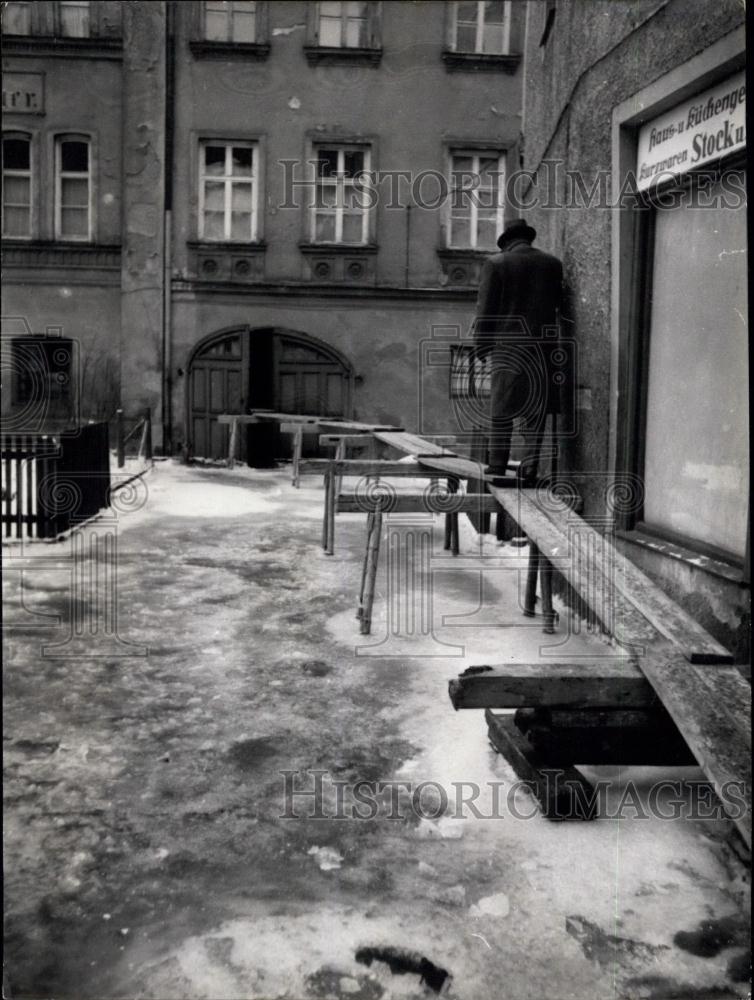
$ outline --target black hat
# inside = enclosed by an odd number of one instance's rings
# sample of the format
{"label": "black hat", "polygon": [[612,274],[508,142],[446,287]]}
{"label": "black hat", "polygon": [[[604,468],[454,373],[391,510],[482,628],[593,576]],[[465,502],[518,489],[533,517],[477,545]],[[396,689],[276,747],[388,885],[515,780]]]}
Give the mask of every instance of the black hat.
{"label": "black hat", "polygon": [[524,219],[515,219],[507,225],[497,241],[497,245],[501,250],[509,243],[515,240],[521,239],[530,242],[536,238],[536,231],[533,227],[528,226]]}

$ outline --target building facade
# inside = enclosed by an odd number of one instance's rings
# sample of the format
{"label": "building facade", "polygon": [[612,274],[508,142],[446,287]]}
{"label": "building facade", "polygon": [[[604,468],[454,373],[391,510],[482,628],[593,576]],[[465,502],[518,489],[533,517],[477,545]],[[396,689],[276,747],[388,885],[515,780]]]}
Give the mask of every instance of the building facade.
{"label": "building facade", "polygon": [[[509,1],[476,3],[100,2],[11,3],[4,5],[4,362],[15,374],[5,419],[34,412],[24,366],[40,356],[48,408],[73,409],[85,418],[152,408],[157,442],[167,452],[214,458],[225,452],[227,431],[215,416],[257,407],[343,416],[441,433],[457,429],[449,414],[450,365],[464,360],[458,341],[471,322],[479,266],[503,225],[505,176],[518,164],[525,4]],[[70,373],[51,360],[69,355]]]}
{"label": "building facade", "polygon": [[578,358],[577,433],[563,442],[564,465],[573,473],[590,515],[617,518],[620,546],[746,663],[750,620],[747,272],[744,6],[734,0],[709,5],[683,0],[596,4],[567,1],[528,5],[524,92],[525,176],[519,207],[540,232],[540,242],[563,259],[569,302],[566,330]]}

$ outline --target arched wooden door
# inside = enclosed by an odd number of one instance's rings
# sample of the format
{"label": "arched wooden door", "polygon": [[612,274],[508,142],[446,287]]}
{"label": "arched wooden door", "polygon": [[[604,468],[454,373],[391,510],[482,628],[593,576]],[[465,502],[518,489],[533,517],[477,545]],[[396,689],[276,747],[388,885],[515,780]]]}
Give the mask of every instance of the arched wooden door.
{"label": "arched wooden door", "polygon": [[[267,408],[282,412],[337,417],[349,417],[351,404],[352,370],[348,362],[328,346],[302,333],[274,328],[254,329],[242,328],[223,332],[200,345],[190,362],[188,412],[190,441],[189,452],[193,457],[220,459],[227,457],[229,429],[216,421],[222,413],[245,413],[255,408]],[[276,435],[264,447],[280,458],[288,449],[289,439]]]}

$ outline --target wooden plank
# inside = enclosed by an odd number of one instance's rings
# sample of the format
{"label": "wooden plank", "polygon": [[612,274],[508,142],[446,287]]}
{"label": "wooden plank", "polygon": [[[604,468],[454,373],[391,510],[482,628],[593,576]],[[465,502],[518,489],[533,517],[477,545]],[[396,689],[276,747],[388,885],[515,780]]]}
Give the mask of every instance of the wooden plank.
{"label": "wooden plank", "polygon": [[[364,513],[380,510],[384,513],[410,513],[414,512],[444,514],[448,512],[446,507],[434,501],[432,497],[428,497],[424,494],[403,494],[364,496],[353,493],[337,495],[336,508],[338,513]],[[453,512],[458,513],[481,513],[494,511],[497,507],[495,499],[486,494],[458,494],[453,500]]]}
{"label": "wooden plank", "polygon": [[572,762],[547,759],[531,745],[516,727],[511,716],[496,715],[487,709],[485,713],[490,743],[509,763],[519,778],[527,783],[538,802],[545,818],[552,820],[581,820],[592,819],[596,814],[593,810],[584,808],[583,804],[592,801],[593,787],[581,773],[572,766]]}
{"label": "wooden plank", "polygon": [[365,459],[345,459],[336,461],[329,459],[309,459],[301,462],[299,466],[300,475],[322,475],[332,468],[340,476],[380,476],[425,478],[434,475],[427,467],[412,463]]}
{"label": "wooden plank", "polygon": [[[694,663],[733,663],[733,655],[703,628],[691,615],[686,612],[627,557],[621,555],[617,584],[627,600],[632,603],[657,630],[683,650],[687,659]],[[549,498],[543,513],[562,531],[568,530],[564,521],[573,523],[577,517],[564,502],[555,497]],[[586,538],[599,534],[594,527],[579,517],[577,530]]]}
{"label": "wooden plank", "polygon": [[321,446],[337,446],[340,442],[344,442],[350,447],[357,446],[366,446],[373,440],[373,436],[367,432],[350,434],[348,433],[340,434],[320,434],[318,441]]}
{"label": "wooden plank", "polygon": [[455,709],[516,708],[533,706],[618,707],[645,708],[657,703],[657,698],[650,684],[635,664],[626,660],[605,658],[571,663],[523,663],[472,667],[449,682],[449,697]]}
{"label": "wooden plank", "polygon": [[317,415],[281,413],[273,411],[259,410],[254,410],[247,414],[221,414],[216,418],[219,423],[228,424],[235,420],[242,424],[265,422],[287,423],[309,425],[318,425],[323,428],[332,428],[333,432],[353,430],[371,432],[375,430],[394,431],[403,430],[392,425],[372,424]]}
{"label": "wooden plank", "polygon": [[581,765],[674,766],[697,766],[696,760],[677,730],[654,726],[603,727],[591,726],[581,728],[573,727],[561,729],[541,726],[532,726],[526,733],[526,739],[536,752],[546,759],[567,759]]}

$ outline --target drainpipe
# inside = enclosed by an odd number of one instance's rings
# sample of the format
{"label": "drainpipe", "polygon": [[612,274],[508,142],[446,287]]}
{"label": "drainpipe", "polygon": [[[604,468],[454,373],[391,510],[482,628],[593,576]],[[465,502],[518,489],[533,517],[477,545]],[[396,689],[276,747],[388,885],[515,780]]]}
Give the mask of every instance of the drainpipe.
{"label": "drainpipe", "polygon": [[175,99],[174,5],[171,0],[165,0],[165,44],[166,90],[164,134],[164,207],[163,230],[163,293],[162,316],[162,395],[161,418],[163,437],[163,454],[171,455],[173,450],[172,429],[172,308],[171,278],[172,274],[172,220]]}
{"label": "drainpipe", "polygon": [[410,251],[411,219],[411,204],[407,204],[406,209],[406,237],[405,252],[404,279],[405,287],[409,288],[409,273]]}

